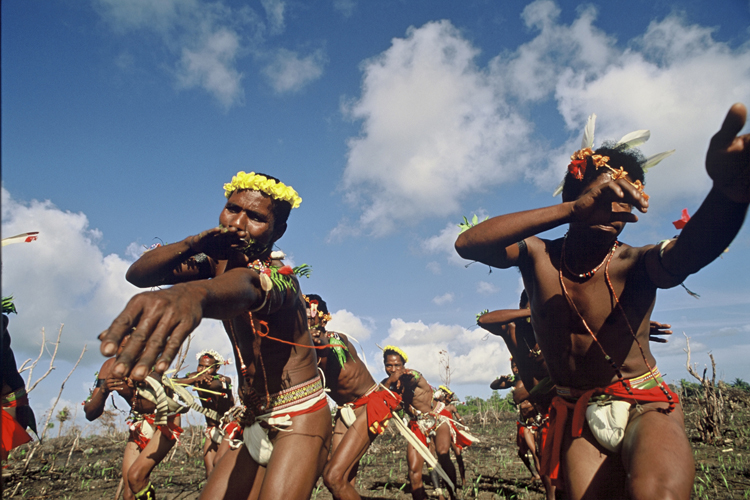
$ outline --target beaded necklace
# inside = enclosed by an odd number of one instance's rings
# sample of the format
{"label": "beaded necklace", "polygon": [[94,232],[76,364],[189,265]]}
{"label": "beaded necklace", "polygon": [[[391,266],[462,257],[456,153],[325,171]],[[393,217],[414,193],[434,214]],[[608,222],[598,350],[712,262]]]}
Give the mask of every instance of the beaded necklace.
{"label": "beaded necklace", "polygon": [[[559,268],[559,279],[563,294],[573,310],[581,321],[584,327],[602,352],[606,361],[610,363],[619,381],[630,395],[633,395],[630,383],[624,378],[617,364],[606,352],[596,336],[591,329],[579,311],[568,292],[564,282],[562,267],[563,269],[565,245],[566,240],[564,238],[561,251],[561,260]],[[611,252],[610,252],[605,260],[605,276],[608,289],[623,317],[633,338],[638,346],[641,354],[649,372],[654,381],[658,381],[655,372],[649,363],[646,357],[641,344],[631,326],[624,309],[620,302],[612,284],[609,274],[609,265],[611,261],[619,242],[616,241]],[[675,410],[676,405],[671,394],[665,387],[666,383],[663,381],[658,385],[668,400],[669,408],[665,410],[661,409],[656,410],[664,413],[670,413]]]}
{"label": "beaded necklace", "polygon": [[616,240],[609,254],[604,258],[600,264],[590,271],[580,274],[576,273],[569,267],[565,258],[565,243],[567,240],[568,234],[566,233],[563,240],[563,247],[561,259],[565,267],[569,273],[576,276],[581,279],[587,279],[593,277],[596,272],[611,258],[620,242],[617,241]]}

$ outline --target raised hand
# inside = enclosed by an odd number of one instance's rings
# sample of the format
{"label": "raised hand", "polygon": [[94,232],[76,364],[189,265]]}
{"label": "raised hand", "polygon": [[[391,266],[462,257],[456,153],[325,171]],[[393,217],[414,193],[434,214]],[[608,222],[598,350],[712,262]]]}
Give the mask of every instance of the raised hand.
{"label": "raised hand", "polygon": [[655,321],[650,321],[649,341],[657,343],[667,343],[668,339],[660,337],[667,335],[672,335],[671,324],[662,324]]}
{"label": "raised hand", "polygon": [[111,356],[115,354],[122,339],[128,332],[132,331],[131,337],[117,358],[113,371],[113,376],[122,377],[129,375],[136,380],[144,380],[154,366],[160,372],[166,371],[188,334],[196,328],[202,319],[201,301],[203,297],[199,289],[183,284],[179,284],[170,288],[154,292],[146,292],[134,296],[108,329],[98,337],[102,342],[100,350],[104,356]]}
{"label": "raised hand", "polygon": [[607,181],[603,180],[598,184],[596,184],[578,198],[574,203],[571,215],[573,219],[587,225],[608,224],[619,221],[624,222],[637,222],[638,217],[630,212],[630,207],[634,207],[645,214],[648,208],[648,200],[646,195],[638,189],[625,178]]}
{"label": "raised hand", "polygon": [[706,157],[706,168],[709,175],[714,180],[714,187],[718,189],[732,201],[743,203],[750,203],[750,134],[738,136],[745,123],[747,112],[746,107],[740,103],[736,103],[730,109],[720,129],[711,140]]}
{"label": "raised hand", "polygon": [[248,236],[246,232],[233,227],[225,227],[219,226],[204,231],[197,235],[193,236],[188,240],[190,248],[197,253],[204,253],[217,260],[226,260],[233,252],[240,251],[244,248],[249,245]]}

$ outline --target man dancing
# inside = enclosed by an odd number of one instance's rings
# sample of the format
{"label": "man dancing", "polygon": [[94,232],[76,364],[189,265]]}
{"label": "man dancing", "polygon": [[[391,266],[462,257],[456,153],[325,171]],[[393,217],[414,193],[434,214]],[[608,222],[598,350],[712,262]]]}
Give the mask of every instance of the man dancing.
{"label": "man dancing", "polygon": [[[163,460],[174,445],[183,431],[180,425],[180,414],[170,413],[163,424],[157,423],[157,401],[152,401],[147,397],[149,384],[135,381],[127,377],[118,376],[113,373],[116,358],[112,357],[104,362],[98,373],[95,386],[91,394],[84,404],[84,411],[87,420],[92,421],[102,415],[109,394],[114,390],[131,408],[129,437],[125,447],[122,465],[123,492],[125,500],[155,500],[155,488],[150,481],[150,475],[154,468]],[[130,334],[123,338],[118,350],[120,354],[130,339]],[[160,384],[161,380],[158,373],[148,375]]]}
{"label": "man dancing", "polygon": [[[658,288],[672,288],[719,256],[740,230],[750,201],[750,136],[737,137],[745,122],[746,108],[738,103],[731,108],[719,132],[711,140],[705,164],[714,185],[701,206],[676,239],[636,248],[617,241],[626,223],[638,221],[631,207],[646,213],[649,201],[643,190],[643,159],[626,150],[631,140],[593,151],[593,127],[587,128],[582,149],[573,154],[564,183],[563,204],[496,217],[463,232],[455,244],[460,256],[500,268],[519,267],[530,298],[532,324],[559,396],[553,400],[549,435],[542,449],[542,467],[554,479],[564,477],[566,491],[571,498],[689,498],[694,476],[693,456],[684,429],[683,413],[677,397],[661,378],[649,346],[649,320]],[[564,224],[570,225],[566,237],[549,241],[534,235]]]}
{"label": "man dancing", "polygon": [[323,471],[324,483],[335,499],[361,499],[354,486],[359,462],[377,436],[383,432],[395,409],[400,405],[401,398],[379,385],[374,379],[358,356],[356,350],[346,335],[326,330],[326,325],[330,318],[326,302],[318,295],[310,294],[306,296],[309,328],[316,346],[328,346],[323,350],[318,350],[318,363],[325,376],[326,385],[330,390],[329,395],[339,406],[334,425],[331,456]]}
{"label": "man dancing", "polygon": [[174,383],[193,386],[198,391],[202,407],[207,410],[204,414],[206,420],[205,439],[203,455],[207,478],[209,476],[217,459],[217,451],[225,437],[233,438],[227,434],[234,431],[235,422],[223,422],[222,418],[234,405],[234,397],[232,391],[231,379],[218,373],[219,368],[224,364],[224,358],[217,352],[213,350],[203,350],[196,355],[198,362],[197,372],[188,373],[185,378],[174,378]]}
{"label": "man dancing", "polygon": [[216,464],[200,498],[262,498],[308,499],[327,459],[331,428],[330,415],[317,368],[317,359],[307,325],[304,302],[295,273],[272,253],[272,246],[286,231],[288,214],[302,202],[294,189],[267,175],[241,172],[223,187],[227,201],[219,217],[220,226],[175,243],[148,251],[128,269],[127,278],[141,288],[173,283],[170,288],[139,294],[132,298],[124,310],[101,336],[103,354],[112,355],[121,336],[133,329],[132,339],[118,357],[113,369],[115,374],[141,380],[155,363],[157,369],[166,370],[186,337],[206,317],[222,320],[234,350],[239,379],[239,395],[245,409],[243,438],[246,446],[227,452]]}
{"label": "man dancing", "polygon": [[[424,445],[428,447],[428,439],[433,440],[439,463],[454,485],[456,484],[456,472],[450,456],[452,438],[448,421],[437,412],[433,404],[433,392],[431,386],[419,372],[405,368],[408,357],[402,350],[394,346],[386,346],[383,351],[385,370],[389,377],[381,383],[391,390],[402,395],[404,411],[410,416],[409,427],[413,433]],[[424,459],[410,442],[407,446],[407,457],[412,497],[416,500],[425,499],[426,495],[422,479],[422,471]]]}
{"label": "man dancing", "polygon": [[16,447],[31,441],[31,436],[25,431],[28,427],[36,433],[36,423],[33,411],[29,405],[28,396],[26,392],[26,386],[19,372],[11,346],[11,339],[8,329],[9,319],[7,314],[13,313],[17,314],[16,308],[11,297],[2,297],[2,304],[2,409],[2,425],[0,425],[0,433],[2,438],[0,448],[0,460],[5,461],[8,457],[10,451]]}
{"label": "man dancing", "polygon": [[459,401],[455,393],[450,388],[445,385],[441,385],[433,395],[433,399],[438,403],[442,403],[444,407],[441,413],[451,419],[450,423],[452,439],[451,448],[457,461],[460,483],[456,485],[460,487],[466,483],[465,471],[465,467],[462,454],[464,448],[471,446],[477,439],[468,433],[468,428],[463,424],[463,420],[459,414],[455,403]]}

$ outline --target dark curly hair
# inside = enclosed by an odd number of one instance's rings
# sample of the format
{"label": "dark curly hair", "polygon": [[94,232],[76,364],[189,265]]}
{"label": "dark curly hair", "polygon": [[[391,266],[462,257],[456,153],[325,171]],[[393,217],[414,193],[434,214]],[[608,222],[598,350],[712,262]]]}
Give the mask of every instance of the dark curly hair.
{"label": "dark curly hair", "polygon": [[[628,173],[627,177],[633,182],[638,181],[645,185],[645,180],[643,168],[645,161],[645,157],[638,149],[634,148],[625,150],[621,148],[616,148],[614,141],[608,141],[595,151],[595,154],[609,157],[608,165],[615,169],[623,168]],[[586,167],[582,181],[577,179],[569,172],[566,174],[562,193],[562,198],[564,202],[573,201],[577,199],[583,191],[588,186],[604,172],[600,169],[598,169],[594,166],[592,158],[590,156],[586,158]]]}

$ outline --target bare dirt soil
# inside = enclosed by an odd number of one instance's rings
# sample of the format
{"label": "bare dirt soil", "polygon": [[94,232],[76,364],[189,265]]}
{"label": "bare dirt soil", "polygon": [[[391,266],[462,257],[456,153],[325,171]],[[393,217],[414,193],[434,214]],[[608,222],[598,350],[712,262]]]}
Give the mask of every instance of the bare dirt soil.
{"label": "bare dirt soil", "polygon": [[[92,436],[77,439],[74,432],[60,438],[49,439],[27,460],[32,448],[28,445],[15,449],[3,473],[3,498],[92,500],[97,499],[114,499],[120,479],[122,452],[126,437],[125,433]],[[730,388],[725,393],[725,428],[722,438],[714,444],[699,442],[695,424],[699,409],[694,399],[684,399],[688,434],[691,439],[696,461],[696,476],[692,499],[750,499],[750,393]],[[472,433],[482,440],[464,452],[467,480],[461,492],[463,498],[544,499],[541,483],[533,480],[517,455],[515,446],[516,418],[514,413],[486,411],[472,416]],[[358,489],[365,499],[410,499],[408,482],[404,439],[389,430],[376,441],[362,461],[358,478]],[[202,435],[200,427],[192,427],[182,436],[180,446],[151,474],[160,499],[197,499],[205,477],[200,451]],[[319,487],[313,492],[312,499],[328,499],[332,497],[319,480]],[[434,493],[425,470],[428,495]]]}

